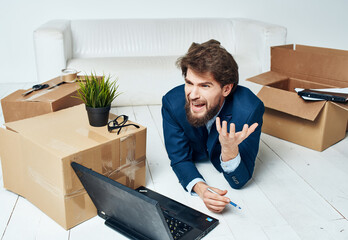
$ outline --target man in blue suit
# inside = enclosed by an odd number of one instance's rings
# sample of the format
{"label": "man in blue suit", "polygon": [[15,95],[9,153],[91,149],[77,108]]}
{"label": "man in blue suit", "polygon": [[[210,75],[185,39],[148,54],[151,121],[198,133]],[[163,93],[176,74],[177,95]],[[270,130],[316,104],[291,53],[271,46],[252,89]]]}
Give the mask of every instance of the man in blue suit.
{"label": "man in blue suit", "polygon": [[[226,51],[215,39],[201,44],[193,43],[186,54],[177,60],[177,64],[181,69],[186,83],[169,91],[162,99],[162,107],[163,127],[166,149],[171,162],[171,166],[178,178],[184,189],[192,194],[197,194],[201,197],[208,209],[215,212],[221,212],[230,201],[225,195],[228,190],[222,190],[208,185],[195,166],[195,162],[200,160],[209,159],[215,168],[222,173],[232,188],[238,189],[244,186],[252,176],[259,145],[264,107],[263,103],[248,89],[238,85],[238,67],[231,54]],[[217,193],[210,192],[209,188]]]}

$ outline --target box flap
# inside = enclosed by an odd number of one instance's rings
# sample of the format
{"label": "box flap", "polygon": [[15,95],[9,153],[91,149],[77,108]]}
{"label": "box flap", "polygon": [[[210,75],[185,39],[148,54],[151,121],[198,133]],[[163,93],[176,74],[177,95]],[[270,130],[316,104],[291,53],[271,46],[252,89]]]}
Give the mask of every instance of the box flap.
{"label": "box flap", "polygon": [[[23,136],[42,146],[56,155],[61,157],[65,157],[75,153],[110,141],[114,139],[124,137],[137,131],[138,129],[132,126],[124,128],[118,136],[117,133],[109,133],[106,126],[102,127],[91,127],[89,124],[84,104],[82,104],[77,106],[27,119],[6,123],[4,125],[17,132]],[[145,129],[142,125],[137,124],[141,129]]]}
{"label": "box flap", "polygon": [[280,81],[287,80],[288,78],[288,76],[273,71],[269,71],[247,79],[249,81],[262,85],[266,86]]}
{"label": "box flap", "polygon": [[269,108],[289,114],[294,116],[309,120],[314,121],[325,104],[327,102],[325,101],[306,102],[301,98],[296,93],[274,88],[266,86],[264,86],[257,95],[264,103],[265,107]]}
{"label": "box flap", "polygon": [[339,107],[348,111],[348,103],[344,103],[332,102],[334,105],[339,106]]}
{"label": "box flap", "polygon": [[271,70],[290,77],[293,78],[297,78],[330,86],[335,87],[348,87],[348,51],[324,48],[313,47],[298,45],[291,47],[291,45],[284,46],[271,47]]}

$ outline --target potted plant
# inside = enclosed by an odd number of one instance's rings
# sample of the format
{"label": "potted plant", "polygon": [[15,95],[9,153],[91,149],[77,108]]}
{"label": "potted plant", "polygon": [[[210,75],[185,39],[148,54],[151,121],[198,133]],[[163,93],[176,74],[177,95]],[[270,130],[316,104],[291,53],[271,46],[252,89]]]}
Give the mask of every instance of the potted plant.
{"label": "potted plant", "polygon": [[116,90],[118,90],[117,79],[113,81],[110,76],[106,77],[104,75],[100,77],[95,74],[91,73],[91,77],[86,75],[84,81],[79,81],[79,85],[80,89],[77,90],[78,98],[82,100],[85,104],[88,116],[89,122],[91,126],[98,127],[107,125],[108,121],[109,113],[111,106],[112,101],[121,94]]}

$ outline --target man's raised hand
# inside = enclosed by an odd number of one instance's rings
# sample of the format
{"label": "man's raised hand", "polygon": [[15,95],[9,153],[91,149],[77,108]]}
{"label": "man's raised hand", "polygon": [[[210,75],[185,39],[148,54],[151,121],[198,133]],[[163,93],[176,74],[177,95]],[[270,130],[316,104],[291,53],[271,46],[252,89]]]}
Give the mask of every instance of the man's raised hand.
{"label": "man's raised hand", "polygon": [[236,157],[237,156],[239,152],[238,145],[246,139],[250,134],[254,132],[258,125],[258,123],[253,123],[250,127],[246,124],[244,124],[242,131],[238,132],[235,132],[235,124],[233,123],[230,124],[230,132],[228,132],[227,127],[227,121],[223,121],[221,125],[219,116],[216,119],[216,127],[217,131],[219,134],[219,139],[221,146],[221,156],[223,161],[227,161]]}

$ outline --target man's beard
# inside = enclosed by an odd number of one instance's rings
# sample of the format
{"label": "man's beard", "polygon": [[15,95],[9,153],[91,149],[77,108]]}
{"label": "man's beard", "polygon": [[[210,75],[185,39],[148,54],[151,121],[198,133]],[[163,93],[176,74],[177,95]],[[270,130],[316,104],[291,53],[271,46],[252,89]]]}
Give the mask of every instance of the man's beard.
{"label": "man's beard", "polygon": [[197,118],[199,117],[194,117],[191,112],[190,102],[186,99],[185,107],[186,115],[188,122],[194,127],[199,127],[203,126],[219,112],[220,108],[219,104],[217,104],[214,106],[208,109],[204,116]]}

